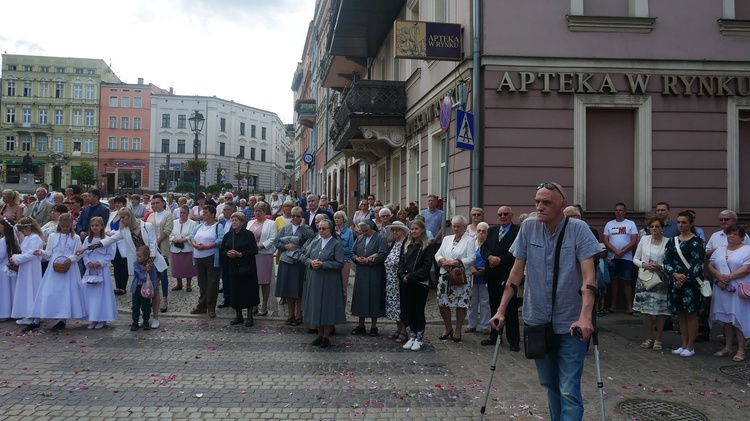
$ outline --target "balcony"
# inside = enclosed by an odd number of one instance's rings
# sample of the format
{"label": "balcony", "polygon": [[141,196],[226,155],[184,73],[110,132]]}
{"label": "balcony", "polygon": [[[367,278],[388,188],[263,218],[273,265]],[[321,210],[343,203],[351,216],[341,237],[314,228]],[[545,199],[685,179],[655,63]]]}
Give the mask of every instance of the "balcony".
{"label": "balcony", "polygon": [[39,124],[24,122],[22,123],[17,123],[12,126],[14,132],[43,133],[51,134],[52,128],[52,124]]}
{"label": "balcony", "polygon": [[405,137],[405,122],[406,102],[405,83],[396,81],[355,80],[352,85],[343,92],[343,99],[341,104],[335,112],[329,134],[335,150],[342,151],[348,156],[362,159],[369,163],[374,163],[379,159],[387,156],[392,148],[399,148],[404,145]]}

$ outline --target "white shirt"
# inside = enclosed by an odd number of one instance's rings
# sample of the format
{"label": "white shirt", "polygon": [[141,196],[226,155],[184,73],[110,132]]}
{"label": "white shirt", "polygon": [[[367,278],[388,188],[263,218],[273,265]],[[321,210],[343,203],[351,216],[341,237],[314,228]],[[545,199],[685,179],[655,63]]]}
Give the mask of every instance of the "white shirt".
{"label": "white shirt", "polygon": [[[613,220],[609,221],[605,226],[603,233],[603,235],[607,237],[612,246],[619,250],[621,250],[627,246],[632,240],[632,235],[638,235],[638,230],[634,222],[628,219],[625,219],[620,222]],[[620,259],[632,261],[633,256],[632,249],[620,257]],[[608,256],[611,259],[615,259],[614,252],[609,251]]]}
{"label": "white shirt", "polygon": [[[706,251],[711,251],[723,246],[728,246],[727,237],[723,230],[719,230],[711,235],[711,236],[705,247]],[[743,244],[750,245],[750,237],[746,234],[743,240]]]}
{"label": "white shirt", "polygon": [[157,227],[160,226],[161,223],[166,214],[166,210],[164,211],[154,213],[155,217],[155,222]]}

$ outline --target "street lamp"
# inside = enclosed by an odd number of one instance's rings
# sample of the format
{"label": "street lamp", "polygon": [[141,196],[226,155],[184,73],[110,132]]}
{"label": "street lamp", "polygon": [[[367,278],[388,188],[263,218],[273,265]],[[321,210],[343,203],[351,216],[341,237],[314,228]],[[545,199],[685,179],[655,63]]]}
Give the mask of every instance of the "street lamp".
{"label": "street lamp", "polygon": [[[194,144],[194,158],[197,162],[198,158],[199,148],[199,134],[203,129],[205,120],[202,114],[195,110],[192,116],[188,119],[191,131],[193,131],[195,135]],[[200,170],[197,165],[193,168],[194,174],[194,191],[196,198],[198,194],[198,189],[200,174]]]}
{"label": "street lamp", "polygon": [[108,195],[108,177],[107,173],[108,169],[108,163],[105,162],[103,165],[104,169],[104,195],[106,198]]}
{"label": "street lamp", "polygon": [[249,196],[250,188],[249,182],[250,176],[250,161],[246,161],[246,167],[247,171],[246,178],[247,190]]}

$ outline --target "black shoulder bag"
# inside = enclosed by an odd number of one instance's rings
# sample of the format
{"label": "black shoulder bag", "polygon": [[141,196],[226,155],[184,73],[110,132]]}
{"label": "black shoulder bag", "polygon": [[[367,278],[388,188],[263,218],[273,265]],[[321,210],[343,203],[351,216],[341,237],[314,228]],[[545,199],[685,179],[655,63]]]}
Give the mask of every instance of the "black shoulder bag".
{"label": "black shoulder bag", "polygon": [[555,339],[552,318],[554,312],[556,292],[558,286],[560,259],[561,248],[568,220],[565,216],[565,220],[556,244],[554,266],[552,293],[552,309],[549,322],[539,325],[531,326],[524,324],[524,350],[526,358],[531,359],[544,359],[546,355],[555,345]]}

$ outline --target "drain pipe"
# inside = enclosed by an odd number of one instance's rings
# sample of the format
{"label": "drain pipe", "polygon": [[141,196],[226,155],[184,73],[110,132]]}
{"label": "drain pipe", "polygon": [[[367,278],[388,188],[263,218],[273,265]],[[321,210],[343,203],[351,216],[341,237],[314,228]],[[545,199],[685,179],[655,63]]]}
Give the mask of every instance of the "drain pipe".
{"label": "drain pipe", "polygon": [[481,207],[480,194],[480,189],[482,185],[482,178],[480,169],[482,149],[481,137],[483,133],[482,126],[483,113],[481,107],[482,94],[480,60],[481,62],[480,41],[480,4],[481,0],[473,0],[473,35],[472,94],[472,110],[474,114],[474,150],[472,156],[471,185],[471,199],[472,207]]}

